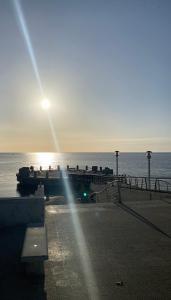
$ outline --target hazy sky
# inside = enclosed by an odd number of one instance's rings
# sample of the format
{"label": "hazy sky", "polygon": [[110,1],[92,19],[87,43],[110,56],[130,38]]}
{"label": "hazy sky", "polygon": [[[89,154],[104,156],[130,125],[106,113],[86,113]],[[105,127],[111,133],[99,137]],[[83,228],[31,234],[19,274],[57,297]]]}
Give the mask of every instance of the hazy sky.
{"label": "hazy sky", "polygon": [[[126,151],[171,151],[171,18],[171,0],[165,0],[67,0],[20,0],[32,43],[45,95],[50,99],[51,103],[50,113],[59,142],[62,151],[107,151],[111,152],[115,150]],[[0,0],[0,151],[51,151],[55,150],[46,112],[41,109],[40,102],[42,97],[22,33],[19,24],[12,0]]]}

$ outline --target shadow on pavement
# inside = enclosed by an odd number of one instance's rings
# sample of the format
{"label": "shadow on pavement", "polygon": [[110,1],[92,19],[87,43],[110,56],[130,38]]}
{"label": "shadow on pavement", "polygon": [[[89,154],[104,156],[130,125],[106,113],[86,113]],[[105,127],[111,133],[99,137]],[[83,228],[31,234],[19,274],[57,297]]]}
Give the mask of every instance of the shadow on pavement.
{"label": "shadow on pavement", "polygon": [[165,199],[161,199],[159,200],[168,204],[171,204],[171,201],[169,201]]}
{"label": "shadow on pavement", "polygon": [[131,208],[125,204],[123,203],[117,203],[116,205],[123,209],[124,210],[128,213],[135,217],[139,220],[147,225],[156,231],[159,232],[169,238],[171,238],[170,235],[169,235],[162,230],[157,226],[150,221],[146,218],[141,215]]}

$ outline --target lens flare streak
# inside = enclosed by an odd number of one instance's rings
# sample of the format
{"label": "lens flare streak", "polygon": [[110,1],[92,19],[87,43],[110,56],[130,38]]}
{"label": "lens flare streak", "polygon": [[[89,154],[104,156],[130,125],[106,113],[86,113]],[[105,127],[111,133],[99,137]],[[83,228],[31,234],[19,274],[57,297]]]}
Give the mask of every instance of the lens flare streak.
{"label": "lens flare streak", "polygon": [[[91,262],[84,234],[81,225],[74,200],[72,191],[66,171],[62,168],[62,175],[64,186],[66,193],[68,201],[68,203],[71,213],[72,217],[72,221],[77,242],[79,249],[80,255],[85,281],[89,295],[90,300],[98,300],[100,299],[97,286],[95,277],[92,269]],[[58,141],[53,124],[50,114],[47,112],[48,117],[49,125],[54,143],[55,148],[58,153],[60,149]]]}
{"label": "lens flare streak", "polygon": [[13,3],[17,18],[17,21],[19,25],[19,27],[24,38],[29,56],[32,64],[33,68],[38,84],[42,97],[44,95],[41,81],[39,72],[35,55],[32,44],[28,29],[25,20],[24,15],[22,10],[21,5],[19,0],[13,0]]}

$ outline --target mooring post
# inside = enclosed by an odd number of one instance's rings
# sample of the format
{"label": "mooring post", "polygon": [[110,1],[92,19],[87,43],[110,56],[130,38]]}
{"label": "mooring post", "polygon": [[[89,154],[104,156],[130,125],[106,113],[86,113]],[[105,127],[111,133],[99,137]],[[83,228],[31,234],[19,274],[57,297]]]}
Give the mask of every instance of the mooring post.
{"label": "mooring post", "polygon": [[115,151],[116,161],[116,176],[118,177],[119,172],[118,169],[118,163],[119,151]]}

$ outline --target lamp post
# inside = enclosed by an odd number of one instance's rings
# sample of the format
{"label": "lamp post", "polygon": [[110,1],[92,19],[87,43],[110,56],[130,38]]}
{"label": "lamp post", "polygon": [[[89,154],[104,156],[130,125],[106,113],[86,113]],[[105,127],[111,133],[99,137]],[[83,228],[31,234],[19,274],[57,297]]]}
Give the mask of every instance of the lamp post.
{"label": "lamp post", "polygon": [[116,176],[118,177],[119,174],[118,169],[118,163],[119,151],[115,151],[116,161]]}
{"label": "lamp post", "polygon": [[151,155],[152,151],[147,151],[146,154],[148,161],[148,189],[151,190],[151,164],[150,166]]}

